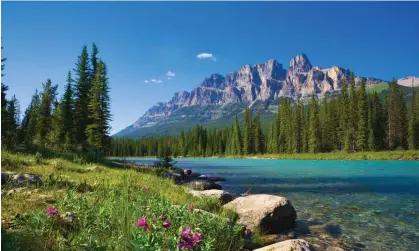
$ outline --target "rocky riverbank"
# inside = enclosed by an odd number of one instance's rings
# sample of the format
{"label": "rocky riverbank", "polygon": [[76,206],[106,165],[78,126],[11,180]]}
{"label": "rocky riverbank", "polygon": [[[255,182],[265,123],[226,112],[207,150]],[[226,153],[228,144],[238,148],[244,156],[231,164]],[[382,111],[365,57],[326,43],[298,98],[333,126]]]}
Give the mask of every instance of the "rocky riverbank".
{"label": "rocky riverbank", "polygon": [[[222,177],[205,175],[199,173],[195,173],[190,169],[185,170],[178,168],[163,173],[163,177],[174,179],[177,185],[185,186],[187,190],[192,196],[203,197],[211,197],[219,199],[224,208],[234,211],[238,215],[237,223],[243,227],[242,236],[245,243],[245,250],[274,251],[274,250],[285,251],[298,250],[302,251],[315,250],[339,251],[344,250],[360,250],[346,243],[336,240],[320,229],[328,227],[302,220],[297,220],[297,213],[292,204],[288,199],[284,197],[266,194],[244,194],[237,196],[229,192],[222,189],[222,181],[226,181]],[[260,236],[259,241],[252,241],[253,234]]]}

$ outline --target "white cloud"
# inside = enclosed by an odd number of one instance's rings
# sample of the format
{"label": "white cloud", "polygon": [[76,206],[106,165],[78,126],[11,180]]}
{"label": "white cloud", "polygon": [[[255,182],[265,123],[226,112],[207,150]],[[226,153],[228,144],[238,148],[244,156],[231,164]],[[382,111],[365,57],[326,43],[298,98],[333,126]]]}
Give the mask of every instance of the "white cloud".
{"label": "white cloud", "polygon": [[147,80],[143,81],[146,83],[149,83],[149,81]]}
{"label": "white cloud", "polygon": [[175,73],[169,70],[166,74],[169,78],[176,76],[175,75]]}
{"label": "white cloud", "polygon": [[158,79],[151,79],[151,82],[156,83],[162,83],[162,80]]}
{"label": "white cloud", "polygon": [[169,77],[168,76],[168,80],[171,80],[173,78]]}
{"label": "white cloud", "polygon": [[197,58],[200,59],[213,59],[211,60],[216,61],[216,58],[213,54],[209,53],[201,53],[197,55]]}

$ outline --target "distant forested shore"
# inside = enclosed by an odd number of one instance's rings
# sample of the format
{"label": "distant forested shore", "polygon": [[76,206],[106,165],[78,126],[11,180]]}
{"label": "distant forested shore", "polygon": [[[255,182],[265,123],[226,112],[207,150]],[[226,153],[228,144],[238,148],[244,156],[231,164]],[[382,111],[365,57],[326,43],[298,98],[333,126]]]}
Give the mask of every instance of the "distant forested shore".
{"label": "distant forested shore", "polygon": [[360,87],[355,89],[355,77],[351,74],[349,87],[344,80],[340,94],[332,97],[324,97],[320,102],[313,94],[306,106],[301,100],[294,101],[286,98],[281,99],[276,119],[271,123],[267,134],[262,131],[262,126],[259,111],[255,116],[250,108],[245,109],[242,122],[236,117],[234,124],[223,129],[209,128],[199,125],[187,130],[181,129],[180,134],[175,136],[155,137],[136,139],[113,139],[107,156],[123,156],[158,156],[168,152],[174,156],[201,157],[224,156],[269,158],[286,159],[417,159],[419,143],[419,99],[414,88],[412,88],[411,99],[407,103],[396,80],[391,81],[389,93],[381,96],[376,93],[368,94],[365,81],[361,82]]}

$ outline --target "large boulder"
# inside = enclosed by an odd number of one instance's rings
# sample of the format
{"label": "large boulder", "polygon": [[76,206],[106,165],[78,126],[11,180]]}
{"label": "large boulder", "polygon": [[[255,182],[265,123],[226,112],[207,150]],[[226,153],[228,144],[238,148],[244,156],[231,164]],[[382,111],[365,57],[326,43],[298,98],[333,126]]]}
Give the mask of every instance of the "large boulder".
{"label": "large boulder", "polygon": [[206,190],[215,189],[221,190],[222,189],[221,185],[215,183],[210,181],[200,180],[193,180],[185,184],[188,186],[188,187],[194,190],[202,191]]}
{"label": "large boulder", "polygon": [[225,204],[233,200],[233,195],[228,192],[224,191],[225,190],[209,189],[211,190],[198,191],[194,190],[190,190],[189,193],[196,197],[211,197],[220,200],[221,204]]}
{"label": "large boulder", "polygon": [[264,234],[274,233],[278,233],[286,229],[292,228],[294,225],[297,217],[296,212],[290,201],[283,197],[264,194],[256,194],[243,197],[239,197],[225,205],[223,207],[234,211],[237,213],[239,218],[237,222],[241,225],[254,232],[260,231]]}
{"label": "large boulder", "polygon": [[257,249],[253,250],[256,251],[310,251],[309,243],[306,241],[302,239],[294,239],[292,240],[288,240],[280,242],[264,247]]}

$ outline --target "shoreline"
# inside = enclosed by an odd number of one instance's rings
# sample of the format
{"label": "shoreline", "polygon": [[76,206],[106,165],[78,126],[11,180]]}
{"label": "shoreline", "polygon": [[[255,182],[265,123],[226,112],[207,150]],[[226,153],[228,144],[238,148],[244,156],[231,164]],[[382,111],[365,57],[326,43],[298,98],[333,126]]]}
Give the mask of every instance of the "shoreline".
{"label": "shoreline", "polygon": [[[308,153],[280,154],[269,154],[247,155],[239,155],[217,156],[212,156],[208,157],[198,156],[193,157],[191,156],[178,156],[173,159],[199,159],[197,158],[214,159],[222,158],[229,159],[243,159],[266,160],[404,160],[419,161],[419,150],[396,150],[394,151],[368,152],[358,152],[352,153],[336,152],[322,153],[312,154]],[[119,157],[110,156],[109,158],[124,158],[128,159],[137,158],[156,158],[156,156],[141,156]]]}

